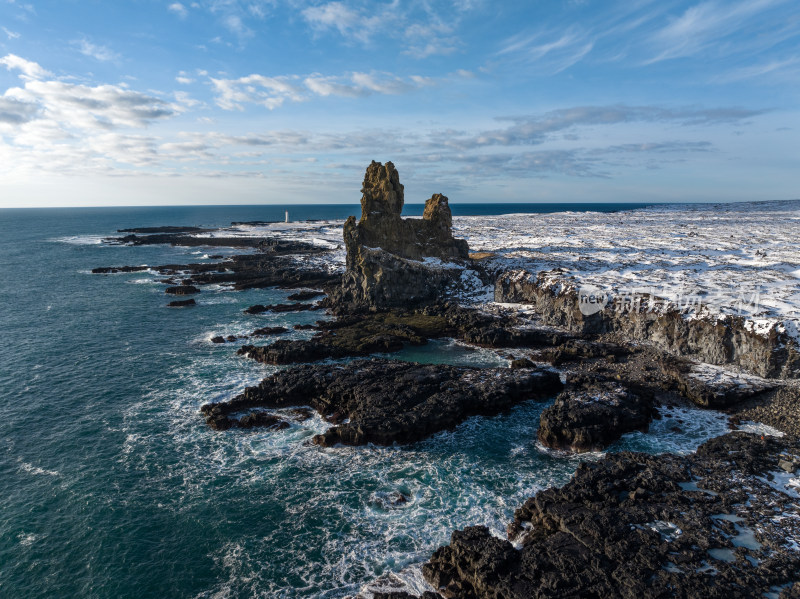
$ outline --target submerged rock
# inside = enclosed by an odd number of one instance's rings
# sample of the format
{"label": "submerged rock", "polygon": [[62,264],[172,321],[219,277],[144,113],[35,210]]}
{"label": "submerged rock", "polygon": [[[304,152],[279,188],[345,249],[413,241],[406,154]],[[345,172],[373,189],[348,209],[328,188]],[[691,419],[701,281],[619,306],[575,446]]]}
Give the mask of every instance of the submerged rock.
{"label": "submerged rock", "polygon": [[196,305],[195,299],[189,299],[185,300],[178,300],[172,301],[167,304],[168,307],[187,307]]}
{"label": "submerged rock", "polygon": [[182,284],[180,285],[166,288],[164,293],[175,295],[187,295],[196,294],[200,292],[198,288],[192,285],[188,284]]}
{"label": "submerged rock", "polygon": [[252,408],[277,408],[308,405],[337,425],[312,440],[321,446],[410,443],[455,426],[471,416],[480,415],[491,416],[508,409],[523,400],[548,398],[562,389],[558,374],[549,370],[479,369],[441,365],[427,365],[378,359],[355,361],[340,365],[303,365],[278,372],[228,402],[204,405],[201,409],[209,426],[222,431],[240,422],[233,414]]}

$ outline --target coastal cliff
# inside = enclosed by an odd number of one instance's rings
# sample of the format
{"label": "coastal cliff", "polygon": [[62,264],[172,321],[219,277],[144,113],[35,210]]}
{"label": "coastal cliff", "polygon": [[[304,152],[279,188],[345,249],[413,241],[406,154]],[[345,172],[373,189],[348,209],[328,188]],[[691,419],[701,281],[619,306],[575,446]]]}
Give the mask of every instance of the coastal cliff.
{"label": "coastal cliff", "polygon": [[735,366],[762,377],[790,379],[800,378],[800,352],[795,342],[775,325],[765,332],[756,331],[744,318],[734,316],[689,318],[663,298],[642,295],[632,298],[613,298],[604,305],[597,305],[596,310],[580,310],[579,289],[548,272],[540,272],[537,276],[526,271],[508,271],[496,278],[495,302],[532,304],[543,323],[565,329],[576,334],[593,334],[615,333],[627,340],[650,343],[671,354],[696,359],[710,364]]}

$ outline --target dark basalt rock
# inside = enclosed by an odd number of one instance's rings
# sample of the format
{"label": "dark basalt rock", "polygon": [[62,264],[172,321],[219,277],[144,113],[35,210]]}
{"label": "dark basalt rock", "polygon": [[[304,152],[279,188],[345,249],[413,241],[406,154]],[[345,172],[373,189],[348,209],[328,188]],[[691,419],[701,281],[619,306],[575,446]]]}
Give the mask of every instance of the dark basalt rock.
{"label": "dark basalt rock", "polygon": [[[486,527],[473,527],[453,532],[450,544],[437,550],[423,569],[424,577],[446,597],[472,599],[580,598],[632,598],[702,597],[710,599],[761,597],[779,587],[796,585],[800,577],[800,553],[792,549],[788,539],[800,539],[800,507],[794,499],[768,485],[769,472],[777,471],[781,453],[800,453],[799,440],[733,433],[708,441],[690,456],[629,453],[609,454],[599,461],[583,463],[567,485],[542,491],[517,510],[508,533],[522,548],[492,536]],[[742,534],[753,534],[760,548],[736,540]]]}
{"label": "dark basalt rock", "polygon": [[172,301],[167,304],[168,307],[185,307],[197,305],[195,299],[188,299],[186,300],[178,300]]}
{"label": "dark basalt rock", "polygon": [[216,336],[211,339],[211,343],[220,344],[225,343],[225,338],[222,336]]}
{"label": "dark basalt rock", "polygon": [[315,304],[310,304],[294,303],[294,304],[258,305],[251,306],[244,310],[244,313],[253,315],[268,312],[274,312],[278,313],[303,311],[319,309],[319,306]]}
{"label": "dark basalt rock", "polygon": [[236,421],[236,427],[246,429],[258,427],[259,428],[266,428],[272,430],[282,430],[290,427],[290,424],[276,415],[262,412],[251,412]]}
{"label": "dark basalt rock", "polygon": [[793,379],[800,378],[800,347],[788,333],[775,326],[763,335],[748,326],[745,317],[730,315],[719,318],[688,318],[675,306],[663,298],[647,294],[635,294],[633,298],[623,295],[613,298],[599,311],[585,316],[580,310],[577,290],[568,285],[552,285],[554,271],[542,271],[535,275],[524,271],[501,272],[495,284],[495,301],[533,305],[544,324],[560,327],[579,334],[597,334],[612,333],[634,342],[650,344],[662,351],[678,356],[689,357],[711,364],[735,366],[762,377]]}
{"label": "dark basalt rock", "polygon": [[181,284],[177,286],[169,287],[165,289],[165,293],[175,295],[187,295],[196,294],[200,292],[198,288],[192,285]]}
{"label": "dark basalt rock", "polygon": [[266,336],[277,335],[286,333],[289,329],[280,325],[275,327],[265,327],[257,329],[248,335],[251,337]]}
{"label": "dark basalt rock", "polygon": [[92,274],[102,274],[125,273],[146,271],[151,267],[147,266],[121,266],[119,267],[100,267],[92,269]]}
{"label": "dark basalt rock", "polygon": [[354,314],[339,317],[332,321],[319,321],[315,327],[311,325],[299,325],[294,328],[319,328],[320,332],[309,340],[282,340],[265,347],[243,346],[238,353],[268,364],[290,364],[332,358],[358,357],[371,354],[398,351],[406,345],[424,345],[431,338],[453,337],[470,342],[475,338],[475,331],[491,330],[493,334],[480,337],[487,347],[537,345],[564,338],[555,333],[530,329],[516,332],[514,319],[503,319],[454,304],[441,304],[414,311],[400,310]]}
{"label": "dark basalt rock", "polygon": [[438,599],[441,597],[437,594],[429,591],[424,592],[421,596],[412,595],[404,591],[393,591],[389,592],[379,592],[373,593],[373,599]]}
{"label": "dark basalt rock", "polygon": [[153,234],[156,233],[190,233],[213,232],[217,230],[213,228],[206,228],[190,226],[161,226],[157,227],[143,227],[119,229],[116,232],[123,233]]}
{"label": "dark basalt rock", "polygon": [[734,379],[727,381],[716,381],[712,384],[690,374],[693,365],[690,361],[672,357],[667,357],[661,363],[661,372],[672,379],[680,393],[699,406],[706,408],[728,408],[777,387],[777,383],[765,380],[755,381],[742,385]]}
{"label": "dark basalt rock", "polygon": [[630,350],[622,346],[608,343],[603,343],[580,339],[571,339],[562,343],[556,347],[546,349],[542,353],[542,358],[555,366],[559,366],[567,362],[578,361],[603,357],[609,359],[615,359],[630,354]]}
{"label": "dark basalt rock", "polygon": [[201,410],[212,429],[224,430],[239,423],[233,414],[251,408],[280,408],[299,405],[310,405],[324,417],[330,417],[339,424],[312,440],[321,446],[410,443],[455,426],[471,416],[497,414],[522,401],[548,397],[560,390],[561,384],[556,373],[542,370],[478,369],[440,365],[428,365],[375,359],[354,361],[343,365],[305,365],[280,371],[228,402],[204,405]]}
{"label": "dark basalt rock", "polygon": [[422,219],[402,219],[401,214],[404,202],[404,189],[394,165],[390,162],[383,164],[373,161],[367,169],[363,183],[361,203],[362,213],[359,222],[352,216],[346,221],[343,232],[347,253],[346,270],[339,287],[330,291],[331,306],[338,312],[353,312],[363,310],[420,305],[437,300],[446,286],[457,280],[462,270],[461,266],[433,268],[421,261],[424,257],[438,258],[448,263],[459,260],[463,265],[469,256],[466,241],[454,239],[451,232],[452,218],[447,197],[437,193],[427,201]]}
{"label": "dark basalt rock", "polygon": [[295,255],[317,254],[324,250],[312,245],[295,242],[280,242],[273,251],[263,251],[258,253],[234,256],[224,262],[212,263],[174,264],[156,266],[106,267],[94,268],[93,273],[133,272],[151,269],[168,278],[161,281],[170,284],[175,284],[177,276],[190,274],[192,284],[201,286],[210,284],[223,285],[232,285],[235,290],[272,287],[289,288],[324,287],[340,281],[341,275],[323,270],[315,269],[298,262]]}
{"label": "dark basalt rock", "polygon": [[300,291],[290,295],[286,298],[292,301],[300,301],[300,302],[308,300],[313,299],[320,296],[325,295],[323,291]]}
{"label": "dark basalt rock", "polygon": [[553,404],[541,413],[538,439],[544,446],[557,449],[568,449],[578,452],[602,450],[628,432],[636,430],[646,431],[654,413],[652,393],[643,389],[634,390],[622,383],[583,375],[568,377],[566,390],[560,393]]}

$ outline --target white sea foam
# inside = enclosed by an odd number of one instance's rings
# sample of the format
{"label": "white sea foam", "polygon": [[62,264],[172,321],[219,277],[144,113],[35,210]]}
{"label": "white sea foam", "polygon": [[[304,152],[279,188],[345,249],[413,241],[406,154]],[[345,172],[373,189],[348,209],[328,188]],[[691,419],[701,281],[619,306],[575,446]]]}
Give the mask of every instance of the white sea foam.
{"label": "white sea foam", "polygon": [[19,468],[21,470],[28,473],[35,475],[60,476],[60,472],[53,470],[48,470],[31,464],[26,462],[21,462]]}

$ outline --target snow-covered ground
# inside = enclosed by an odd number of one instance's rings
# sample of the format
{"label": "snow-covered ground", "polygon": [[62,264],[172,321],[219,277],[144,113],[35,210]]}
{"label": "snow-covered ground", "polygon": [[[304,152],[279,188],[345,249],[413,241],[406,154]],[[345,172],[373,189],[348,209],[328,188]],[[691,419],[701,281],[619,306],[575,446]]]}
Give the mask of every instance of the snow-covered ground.
{"label": "snow-covered ground", "polygon": [[[454,217],[454,236],[467,239],[472,252],[492,252],[491,264],[501,270],[521,269],[533,273],[557,270],[549,275],[556,282],[577,287],[590,284],[612,298],[646,293],[669,300],[691,318],[702,304],[701,316],[743,315],[757,332],[767,333],[773,325],[800,339],[800,200],[796,201],[662,206],[614,213],[580,212]],[[322,221],[241,225],[221,230],[214,235],[266,236],[302,240],[334,250],[323,258],[328,268],[343,269],[345,260],[341,220]]]}
{"label": "snow-covered ground", "polygon": [[591,285],[614,298],[646,293],[667,299],[691,315],[701,303],[705,313],[743,315],[757,331],[767,332],[774,324],[796,337],[800,321],[800,201],[705,205],[671,205],[614,213],[575,212],[469,217],[454,218],[454,236],[468,239],[471,251],[494,252],[493,263],[505,269],[522,269],[532,273],[560,269],[554,276],[573,286]]}

